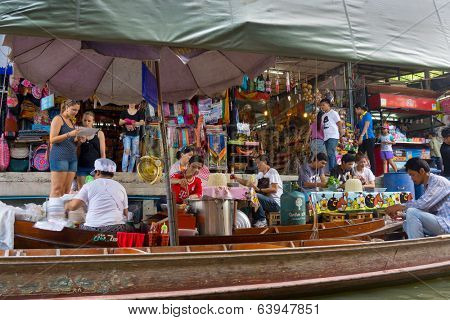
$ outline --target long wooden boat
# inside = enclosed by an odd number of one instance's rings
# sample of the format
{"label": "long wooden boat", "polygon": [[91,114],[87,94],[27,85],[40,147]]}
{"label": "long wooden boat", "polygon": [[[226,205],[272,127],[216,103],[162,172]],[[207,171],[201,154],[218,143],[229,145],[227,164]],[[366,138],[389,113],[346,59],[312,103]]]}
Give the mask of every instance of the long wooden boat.
{"label": "long wooden boat", "polygon": [[313,238],[323,239],[330,238],[342,238],[355,237],[360,235],[371,236],[382,238],[388,233],[396,230],[401,229],[401,223],[396,223],[386,226],[384,219],[371,219],[367,221],[364,219],[354,219],[350,220],[320,223],[316,232],[313,229],[313,224],[289,226],[280,226],[257,228],[239,229],[235,230],[233,235],[227,236],[198,236],[180,237],[180,245],[187,245],[220,244],[262,242],[305,240]]}
{"label": "long wooden boat", "polygon": [[[16,221],[15,224],[14,248],[21,249],[67,248],[96,247],[117,247],[117,237],[113,234],[106,234],[78,229],[72,228],[65,228],[60,232],[37,229],[33,227],[34,223],[26,221]],[[284,226],[264,228],[238,229],[232,236],[198,236],[180,237],[180,245],[186,245],[209,244],[221,244],[263,242],[305,240],[310,239],[313,233],[312,225],[300,225],[296,226]],[[365,222],[363,218],[354,220],[325,223],[319,224],[319,226],[316,238],[322,239],[327,238],[350,237],[358,236],[360,234],[367,236],[373,235],[381,238],[384,234],[400,227],[398,224],[393,224],[387,227],[383,219],[376,219]],[[148,240],[146,237],[144,246],[148,246]]]}
{"label": "long wooden boat", "polygon": [[385,242],[364,242],[353,240],[312,240],[251,244],[134,248],[43,249],[5,250],[0,252],[0,298],[10,299],[25,298],[110,298],[114,299],[213,298],[224,298],[299,297],[376,285],[394,284],[450,274],[450,235],[422,239]]}

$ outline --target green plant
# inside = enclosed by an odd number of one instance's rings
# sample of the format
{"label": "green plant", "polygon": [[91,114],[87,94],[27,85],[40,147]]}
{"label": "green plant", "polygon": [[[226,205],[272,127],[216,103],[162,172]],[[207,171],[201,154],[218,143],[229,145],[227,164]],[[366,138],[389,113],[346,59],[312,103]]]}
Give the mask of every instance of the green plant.
{"label": "green plant", "polygon": [[334,176],[330,176],[330,178],[329,178],[327,183],[327,187],[336,187],[340,185],[340,184],[339,180],[335,177]]}

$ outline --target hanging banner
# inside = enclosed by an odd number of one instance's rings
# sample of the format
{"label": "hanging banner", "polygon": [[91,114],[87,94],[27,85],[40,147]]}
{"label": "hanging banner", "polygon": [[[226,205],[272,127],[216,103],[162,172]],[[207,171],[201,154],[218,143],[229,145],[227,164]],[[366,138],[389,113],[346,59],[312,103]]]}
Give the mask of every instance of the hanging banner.
{"label": "hanging banner", "polygon": [[52,94],[45,97],[40,100],[41,104],[41,110],[46,110],[54,107],[54,94]]}
{"label": "hanging banner", "polygon": [[444,99],[439,102],[440,108],[446,114],[450,114],[450,97],[447,97],[449,98]]}
{"label": "hanging banner", "polygon": [[235,96],[236,100],[241,100],[248,101],[246,100],[254,101],[258,101],[262,100],[266,101],[270,100],[270,94],[259,92],[250,92],[248,93],[236,91]]}
{"label": "hanging banner", "polygon": [[371,109],[385,108],[388,109],[403,109],[425,111],[437,111],[437,103],[435,99],[429,98],[407,96],[403,95],[398,95],[381,93],[371,96],[368,100]]}

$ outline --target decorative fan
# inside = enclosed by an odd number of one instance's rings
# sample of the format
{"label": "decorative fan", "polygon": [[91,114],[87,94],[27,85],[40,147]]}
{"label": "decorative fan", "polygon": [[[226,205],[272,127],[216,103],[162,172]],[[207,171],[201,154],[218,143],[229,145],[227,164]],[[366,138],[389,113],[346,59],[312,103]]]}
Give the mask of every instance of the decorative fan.
{"label": "decorative fan", "polygon": [[203,166],[199,171],[198,175],[197,176],[204,181],[208,181],[209,175],[210,175],[210,171],[207,166],[203,165]]}
{"label": "decorative fan", "polygon": [[150,184],[154,184],[156,182],[161,178],[163,170],[163,162],[159,158],[152,156],[145,156],[140,158],[140,160],[137,166],[137,171],[142,180]]}

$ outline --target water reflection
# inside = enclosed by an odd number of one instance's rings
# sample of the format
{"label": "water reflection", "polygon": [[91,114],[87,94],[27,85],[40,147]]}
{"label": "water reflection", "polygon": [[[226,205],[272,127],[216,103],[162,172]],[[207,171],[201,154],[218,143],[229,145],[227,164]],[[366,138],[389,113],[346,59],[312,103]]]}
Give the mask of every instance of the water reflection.
{"label": "water reflection", "polygon": [[418,282],[395,286],[351,291],[337,293],[333,294],[310,297],[307,299],[321,299],[344,300],[371,300],[376,299],[401,300],[418,299],[422,300],[437,299],[450,299],[450,276],[423,281],[426,283]]}

